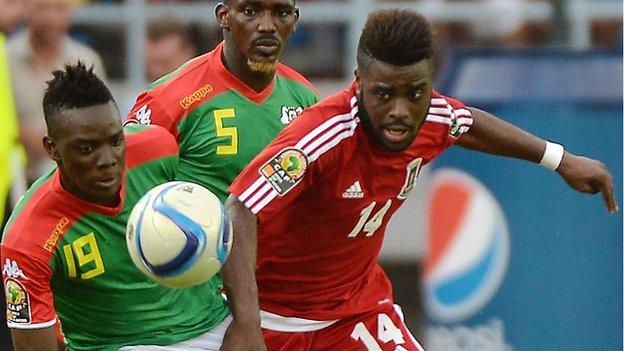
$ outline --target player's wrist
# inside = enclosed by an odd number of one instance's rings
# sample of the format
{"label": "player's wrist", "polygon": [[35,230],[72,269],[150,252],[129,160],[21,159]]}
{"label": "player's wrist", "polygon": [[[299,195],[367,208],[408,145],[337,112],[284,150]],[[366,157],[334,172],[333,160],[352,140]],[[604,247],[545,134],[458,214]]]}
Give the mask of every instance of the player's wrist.
{"label": "player's wrist", "polygon": [[565,151],[564,147],[560,144],[547,141],[545,150],[543,155],[539,163],[539,165],[550,170],[555,171],[561,164]]}

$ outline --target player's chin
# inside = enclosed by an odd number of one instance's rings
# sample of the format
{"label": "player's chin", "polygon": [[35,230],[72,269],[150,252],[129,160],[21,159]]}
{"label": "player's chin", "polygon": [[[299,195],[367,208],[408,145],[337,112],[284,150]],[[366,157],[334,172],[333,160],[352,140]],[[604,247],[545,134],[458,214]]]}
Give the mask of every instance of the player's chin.
{"label": "player's chin", "polygon": [[392,152],[401,152],[407,149],[411,145],[414,140],[415,136],[411,133],[407,133],[403,136],[399,138],[395,136],[389,137],[383,133],[382,134],[381,139],[383,144],[386,149]]}
{"label": "player's chin", "polygon": [[106,182],[95,182],[91,188],[90,191],[94,197],[105,200],[108,199],[116,198],[121,188],[121,182],[118,180],[114,181]]}
{"label": "player's chin", "polygon": [[276,57],[264,57],[256,57],[248,59],[247,63],[249,68],[252,72],[263,73],[273,73],[277,70],[278,58]]}

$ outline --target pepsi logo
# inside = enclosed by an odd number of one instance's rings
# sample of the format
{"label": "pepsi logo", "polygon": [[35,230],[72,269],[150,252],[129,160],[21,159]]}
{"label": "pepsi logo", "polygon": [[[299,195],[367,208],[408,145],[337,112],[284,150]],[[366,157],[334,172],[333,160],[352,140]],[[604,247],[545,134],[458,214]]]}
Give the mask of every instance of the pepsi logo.
{"label": "pepsi logo", "polygon": [[439,322],[451,323],[465,320],[479,311],[491,300],[498,290],[507,270],[510,252],[510,243],[508,226],[502,209],[490,191],[476,179],[463,171],[449,169],[437,170],[432,176],[427,205],[428,254],[425,260],[424,273],[426,303],[430,317]]}

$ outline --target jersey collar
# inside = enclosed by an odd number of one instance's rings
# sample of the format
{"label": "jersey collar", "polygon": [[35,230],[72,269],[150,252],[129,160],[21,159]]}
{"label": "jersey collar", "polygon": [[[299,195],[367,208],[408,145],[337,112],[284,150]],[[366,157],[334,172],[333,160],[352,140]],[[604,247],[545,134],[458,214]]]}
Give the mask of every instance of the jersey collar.
{"label": "jersey collar", "polygon": [[225,67],[222,60],[223,43],[222,41],[212,52],[214,62],[215,62],[214,68],[217,74],[224,82],[228,88],[235,90],[249,100],[257,104],[261,104],[264,103],[274,90],[275,84],[275,78],[264,90],[257,92],[235,76]]}

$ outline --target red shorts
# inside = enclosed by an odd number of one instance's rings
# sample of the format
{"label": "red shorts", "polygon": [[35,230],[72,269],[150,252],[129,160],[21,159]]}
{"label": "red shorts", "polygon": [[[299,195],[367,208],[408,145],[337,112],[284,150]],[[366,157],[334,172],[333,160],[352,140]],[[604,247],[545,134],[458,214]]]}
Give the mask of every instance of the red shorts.
{"label": "red shorts", "polygon": [[330,351],[334,350],[341,351],[424,351],[422,347],[411,334],[403,321],[402,313],[398,305],[385,304],[370,313],[347,319],[343,319],[325,328],[310,332],[283,332],[264,329],[263,334],[268,351]]}

